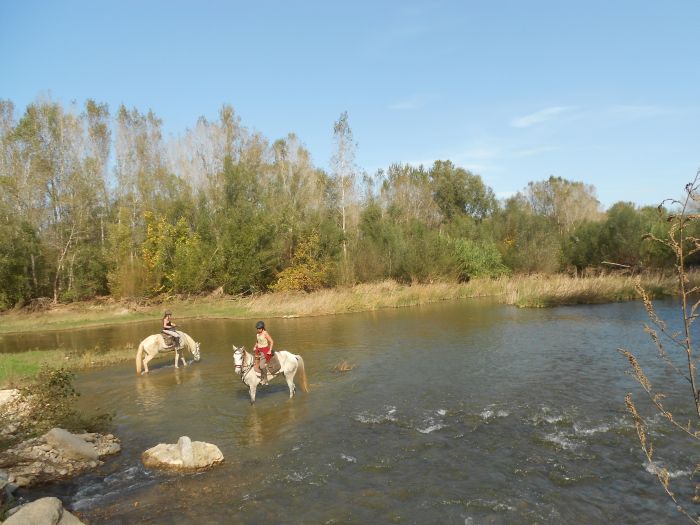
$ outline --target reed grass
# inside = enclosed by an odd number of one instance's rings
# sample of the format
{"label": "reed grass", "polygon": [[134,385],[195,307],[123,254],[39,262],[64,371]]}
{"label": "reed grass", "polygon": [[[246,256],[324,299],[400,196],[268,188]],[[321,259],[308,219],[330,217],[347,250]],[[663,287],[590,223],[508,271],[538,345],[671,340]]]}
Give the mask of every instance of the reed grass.
{"label": "reed grass", "polygon": [[[440,282],[408,285],[389,280],[311,292],[282,292],[250,296],[164,297],[149,302],[109,301],[77,303],[60,305],[45,312],[32,313],[11,311],[0,315],[0,333],[57,330],[159,320],[165,307],[174,311],[176,320],[188,318],[250,318],[295,317],[336,314],[412,306],[442,301],[481,297],[492,297],[503,303],[523,307],[544,307],[560,305],[613,302],[638,299],[634,285],[635,276],[609,274],[590,277],[572,277],[564,275],[536,275],[475,279],[466,283]],[[672,275],[650,274],[641,276],[642,284],[654,297],[675,294],[677,282]],[[691,282],[700,284],[700,272],[689,273]]]}

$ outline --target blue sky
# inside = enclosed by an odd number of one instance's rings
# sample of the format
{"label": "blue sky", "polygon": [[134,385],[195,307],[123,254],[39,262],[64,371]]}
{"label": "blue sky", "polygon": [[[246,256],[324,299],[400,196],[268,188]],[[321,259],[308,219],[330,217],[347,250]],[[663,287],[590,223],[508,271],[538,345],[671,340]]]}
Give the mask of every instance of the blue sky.
{"label": "blue sky", "polygon": [[274,140],[294,131],[311,152],[315,165],[328,169],[333,149],[332,126],[345,109],[357,142],[357,165],[371,173],[394,162],[431,164],[434,159],[448,159],[481,175],[501,198],[523,189],[528,183],[554,175],[594,185],[605,208],[619,200],[655,205],[665,197],[679,197],[700,166],[700,1],[680,1],[430,1],[419,2],[189,1],[5,1],[0,2],[0,98],[13,100],[19,113],[41,93],[65,104],[90,98],[107,103],[114,112],[120,104],[153,111],[163,119],[166,135],[176,135],[193,126],[200,115],[214,120],[222,103],[231,103],[246,126]]}

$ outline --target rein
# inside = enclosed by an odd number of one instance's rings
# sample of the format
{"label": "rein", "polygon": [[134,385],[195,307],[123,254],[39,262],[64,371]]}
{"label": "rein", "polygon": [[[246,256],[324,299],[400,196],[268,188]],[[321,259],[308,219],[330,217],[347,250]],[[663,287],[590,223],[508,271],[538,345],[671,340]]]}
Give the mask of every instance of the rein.
{"label": "rein", "polygon": [[250,366],[246,364],[247,357],[247,353],[245,350],[241,350],[242,357],[242,361],[240,365],[234,365],[234,369],[241,368],[241,379],[243,383],[247,386],[249,386],[245,379],[246,376],[254,366],[254,360],[251,360]]}

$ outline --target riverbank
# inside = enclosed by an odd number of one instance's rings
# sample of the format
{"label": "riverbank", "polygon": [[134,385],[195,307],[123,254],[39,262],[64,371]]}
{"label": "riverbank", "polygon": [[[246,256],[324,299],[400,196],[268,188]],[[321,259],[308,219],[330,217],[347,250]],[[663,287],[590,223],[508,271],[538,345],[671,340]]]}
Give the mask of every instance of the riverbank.
{"label": "riverbank", "polygon": [[[311,293],[274,293],[249,296],[228,296],[220,293],[203,296],[179,297],[162,297],[142,301],[105,298],[84,302],[52,305],[41,311],[13,310],[0,314],[0,334],[23,332],[73,329],[147,321],[160,318],[164,308],[173,309],[176,319],[197,318],[252,318],[291,317],[337,314],[417,305],[449,300],[483,297],[493,297],[504,303],[521,307],[546,307],[562,305],[604,303],[638,299],[634,276],[608,275],[580,278],[558,275],[530,275],[489,279],[474,279],[467,283],[436,283],[407,285],[389,281],[319,291]],[[655,297],[674,294],[678,282],[674,275],[648,274],[640,277],[642,285]],[[692,282],[700,282],[700,271],[689,274]]]}
{"label": "riverbank", "polygon": [[[227,318],[243,319],[326,315],[411,306],[442,301],[482,297],[490,297],[503,303],[523,307],[547,307],[561,305],[586,304],[636,300],[635,277],[616,275],[576,278],[560,275],[551,276],[534,275],[495,279],[476,279],[466,283],[441,283],[405,285],[390,281],[308,293],[281,293],[242,297],[216,295],[182,298],[171,297],[142,302],[130,301],[103,300],[54,306],[42,312],[12,311],[0,315],[0,333],[58,330],[159,320],[164,308],[173,309],[176,319]],[[17,354],[0,354],[0,385],[13,386],[35,376],[42,365],[61,366],[74,370],[103,366],[134,358],[134,347],[105,351],[96,350],[79,353],[63,350],[30,351]],[[677,284],[673,275],[641,275],[641,284],[655,297],[674,294]],[[689,276],[694,283],[700,282],[700,273],[695,272]]]}

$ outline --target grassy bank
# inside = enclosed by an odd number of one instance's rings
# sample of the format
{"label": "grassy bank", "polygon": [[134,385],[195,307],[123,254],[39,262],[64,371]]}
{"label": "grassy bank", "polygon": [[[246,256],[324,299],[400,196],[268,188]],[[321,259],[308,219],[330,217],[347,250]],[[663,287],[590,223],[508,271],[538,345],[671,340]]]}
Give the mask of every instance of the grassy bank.
{"label": "grassy bank", "polygon": [[[181,298],[170,297],[147,302],[104,300],[55,306],[43,312],[10,311],[0,315],[0,333],[58,330],[158,320],[164,308],[173,309],[176,319],[195,318],[262,318],[325,315],[410,306],[450,300],[480,297],[493,297],[504,303],[524,307],[543,307],[571,304],[604,303],[637,299],[634,277],[618,275],[578,278],[561,275],[532,275],[495,279],[476,279],[463,284],[441,282],[428,284],[405,285],[390,281],[320,291],[312,293],[273,293],[246,297],[235,296],[212,296]],[[655,297],[673,294],[676,286],[675,278],[671,275],[647,275],[642,277],[642,284]],[[691,282],[700,282],[700,272],[690,273]]]}
{"label": "grassy bank", "polygon": [[[306,293],[267,294],[249,297],[213,296],[189,298],[169,298],[148,303],[105,301],[59,305],[43,312],[12,311],[0,316],[0,334],[5,333],[66,329],[158,320],[165,306],[173,310],[177,319],[192,318],[265,318],[325,315],[383,309],[478,297],[492,297],[503,303],[523,307],[547,307],[561,305],[603,303],[638,299],[634,277],[617,275],[577,278],[560,275],[552,276],[533,275],[496,279],[476,279],[463,284],[443,283],[404,285],[391,281]],[[78,370],[134,359],[135,348],[123,348],[106,352],[98,350],[76,353],[63,350],[31,351],[15,354],[0,354],[0,386],[20,384],[35,376],[43,364]],[[655,297],[673,294],[676,286],[673,275],[648,275],[642,277],[642,285]],[[700,273],[689,274],[692,284],[700,283]]]}
{"label": "grassy bank", "polygon": [[[34,350],[18,353],[0,353],[0,388],[13,388],[24,385],[36,377],[40,370],[45,366],[56,368],[61,367],[76,371],[100,366],[104,366],[128,360],[135,360],[135,348],[125,348],[123,349],[113,349],[108,352],[100,351],[87,351],[79,353],[63,350]],[[172,361],[172,354],[163,354],[168,356]]]}

